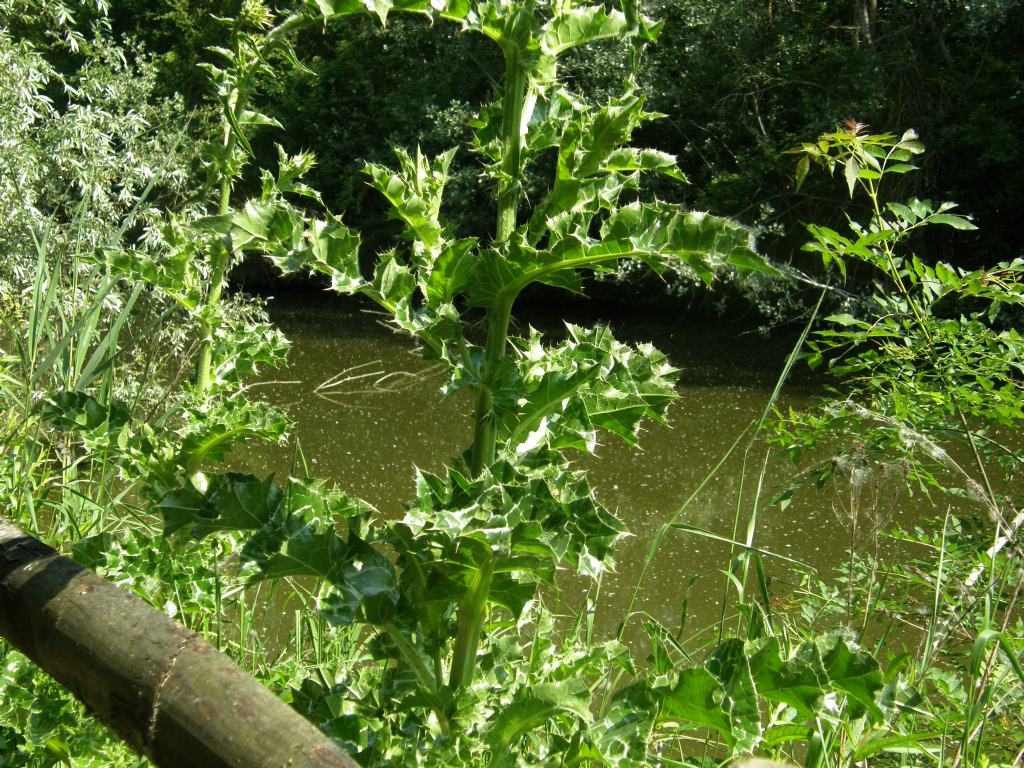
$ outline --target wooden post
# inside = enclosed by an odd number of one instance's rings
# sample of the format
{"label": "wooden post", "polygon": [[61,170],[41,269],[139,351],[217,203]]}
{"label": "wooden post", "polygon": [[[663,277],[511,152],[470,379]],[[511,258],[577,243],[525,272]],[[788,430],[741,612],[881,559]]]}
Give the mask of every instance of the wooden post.
{"label": "wooden post", "polygon": [[200,768],[357,768],[357,764],[320,731],[210,645],[157,610],[111,584],[0,518],[0,634],[81,700],[97,718],[115,730],[131,746],[158,766]]}

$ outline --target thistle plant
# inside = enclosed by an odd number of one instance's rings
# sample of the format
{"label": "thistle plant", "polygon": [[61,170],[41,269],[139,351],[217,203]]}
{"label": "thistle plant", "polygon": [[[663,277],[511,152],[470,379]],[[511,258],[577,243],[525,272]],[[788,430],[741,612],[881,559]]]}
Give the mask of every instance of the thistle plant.
{"label": "thistle plant", "polygon": [[[588,273],[616,270],[625,259],[656,271],[684,265],[710,284],[719,265],[776,274],[753,250],[749,231],[731,221],[646,198],[642,178],[653,173],[685,183],[673,157],[628,143],[637,127],[656,118],[630,81],[619,95],[596,105],[570,90],[558,75],[561,55],[605,38],[629,41],[634,66],[659,28],[630,3],[617,10],[562,2],[365,2],[312,0],[278,24],[264,4],[246,0],[211,73],[221,114],[220,137],[208,147],[208,211],[169,213],[153,236],[163,253],[111,246],[96,267],[111,283],[124,274],[136,279],[134,297],[150,286],[194,322],[198,345],[195,383],[168,412],[141,424],[106,392],[63,392],[51,398],[41,415],[55,431],[77,432],[92,456],[112,457],[133,483],[144,477],[169,543],[134,534],[118,545],[109,533],[88,536],[75,548],[77,557],[117,579],[149,557],[150,594],[222,641],[221,557],[240,556],[243,577],[256,581],[299,577],[314,584],[317,623],[346,627],[356,660],[333,667],[317,658],[314,672],[290,691],[293,702],[366,764],[539,764],[641,765],[683,754],[695,731],[728,756],[795,745],[823,765],[822,744],[863,737],[894,712],[879,701],[883,678],[873,656],[837,635],[791,642],[765,621],[751,621],[747,639],[727,638],[699,662],[652,621],[650,674],[637,669],[623,644],[597,641],[584,613],[569,631],[546,609],[542,587],[568,568],[596,582],[610,565],[625,526],[598,501],[569,451],[594,452],[609,435],[634,444],[646,419],[661,420],[674,395],[675,370],[653,346],[620,344],[606,327],[567,326],[561,339],[512,325],[516,300],[533,284],[582,294]],[[494,233],[486,238],[460,236],[441,213],[453,150],[434,157],[399,148],[394,167],[370,164],[364,173],[403,226],[402,240],[363,270],[358,237],[303,180],[315,158],[280,153],[276,174],[263,169],[257,197],[238,203],[233,187],[252,156],[252,132],[274,122],[257,110],[259,81],[274,76],[273,56],[289,54],[288,31],[370,13],[384,24],[392,11],[410,12],[490,38],[501,48],[505,68],[493,103],[480,109],[472,145],[495,192]],[[228,311],[224,285],[230,267],[249,252],[263,255],[285,273],[308,269],[329,279],[334,290],[373,301],[446,372],[445,392],[468,391],[475,399],[472,442],[439,473],[416,472],[415,495],[401,520],[382,521],[369,505],[317,480],[266,478],[221,471],[217,465],[242,439],[280,437],[287,427],[281,413],[245,398],[244,376],[283,357],[284,339],[270,328]],[[545,164],[554,169],[546,191],[531,202],[523,191],[526,173]],[[249,607],[238,599],[240,646],[246,644]],[[176,581],[167,558],[199,566]],[[883,747],[864,743],[846,752],[861,760]],[[212,548],[188,544],[218,536]]]}
{"label": "thistle plant", "polygon": [[[410,690],[395,680],[386,689],[425,704],[437,729],[453,738],[452,718],[470,723],[494,677],[475,686],[483,656],[496,652],[487,627],[493,610],[515,621],[564,564],[596,579],[608,565],[625,527],[596,500],[584,474],[572,468],[565,449],[596,451],[603,433],[634,443],[644,418],[661,419],[673,396],[674,368],[650,345],[631,347],[617,342],[607,328],[568,327],[564,340],[549,342],[533,329],[521,336],[510,331],[514,302],[527,287],[539,283],[580,293],[585,272],[613,271],[624,259],[639,261],[656,271],[684,263],[711,283],[716,264],[773,272],[753,250],[749,231],[731,221],[641,197],[641,177],[652,172],[685,181],[670,155],[628,145],[634,129],[653,118],[632,86],[606,104],[589,104],[558,81],[558,58],[574,48],[603,39],[630,39],[637,55],[659,28],[630,4],[618,10],[564,3],[459,3],[419,9],[494,40],[504,54],[505,72],[494,103],[481,109],[473,142],[498,199],[493,238],[459,237],[440,213],[453,150],[435,158],[399,149],[396,168],[370,164],[364,171],[403,225],[403,244],[380,255],[370,275],[360,269],[358,235],[331,213],[311,217],[289,200],[294,194],[312,194],[300,181],[310,159],[283,157],[277,177],[265,175],[263,193],[234,212],[222,210],[199,225],[230,253],[260,252],[285,272],[307,268],[328,276],[336,292],[367,296],[422,345],[425,355],[448,371],[446,391],[470,390],[476,396],[473,442],[440,476],[418,472],[416,497],[403,520],[381,525],[362,503],[346,498],[297,504],[310,486],[294,483],[284,494],[256,478],[218,477],[205,488],[189,484],[160,501],[169,532],[184,529],[199,537],[216,530],[247,529],[253,533],[246,553],[257,578],[310,574],[322,580],[321,610],[335,623],[363,622],[377,628],[376,654],[395,658],[416,682]],[[548,193],[529,210],[524,210],[523,177],[528,167],[546,154],[556,161]],[[363,7],[322,0],[314,5],[321,23]],[[244,133],[245,112],[227,96],[233,131]],[[465,329],[482,314],[483,344]],[[382,555],[381,545],[398,555],[394,564]],[[225,133],[225,148],[241,144]],[[347,519],[345,535],[335,526]]]}

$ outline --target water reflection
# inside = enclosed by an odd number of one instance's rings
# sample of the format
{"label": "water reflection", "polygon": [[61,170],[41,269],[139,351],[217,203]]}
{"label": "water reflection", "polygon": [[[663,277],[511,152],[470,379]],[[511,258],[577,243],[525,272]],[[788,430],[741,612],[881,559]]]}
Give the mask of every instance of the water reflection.
{"label": "water reflection", "polygon": [[[470,443],[472,402],[466,397],[446,398],[440,393],[441,375],[423,363],[408,338],[395,333],[357,305],[305,299],[270,302],[271,316],[293,342],[288,370],[275,372],[261,390],[269,400],[285,407],[295,422],[296,449],[255,446],[246,460],[257,472],[299,473],[304,462],[309,475],[331,478],[346,492],[364,498],[387,515],[398,515],[413,492],[413,466],[439,472],[445,459],[460,453]],[[633,534],[620,548],[617,571],[603,582],[596,621],[609,632],[622,617],[652,540],[746,430],[763,413],[789,347],[785,343],[769,342],[723,325],[668,325],[664,319],[631,319],[628,323],[613,318],[611,322],[620,341],[653,341],[681,369],[678,401],[670,408],[667,425],[649,424],[637,450],[606,436],[596,456],[580,456],[601,501],[620,516]],[[745,455],[745,439],[677,520],[727,538],[745,539],[754,498],[761,499],[754,544],[827,571],[843,559],[849,541],[839,520],[834,491],[798,494],[784,512],[767,504],[795,473],[790,464],[758,447]],[[729,559],[729,545],[678,530],[666,533],[635,607],[676,628],[685,603],[688,628],[696,629],[718,620]],[[782,591],[795,578],[788,562],[768,557],[765,562],[768,577]],[[798,383],[785,389],[779,407],[800,406],[812,396],[813,386]],[[557,597],[577,609],[582,600],[579,582],[566,576]],[[531,325],[557,332],[560,320],[533,310],[528,316]],[[915,517],[931,510],[914,508],[900,512]],[[572,317],[573,322],[590,323],[601,317]],[[322,385],[333,378],[342,384],[326,390]],[[766,469],[764,486],[757,486],[762,467]]]}

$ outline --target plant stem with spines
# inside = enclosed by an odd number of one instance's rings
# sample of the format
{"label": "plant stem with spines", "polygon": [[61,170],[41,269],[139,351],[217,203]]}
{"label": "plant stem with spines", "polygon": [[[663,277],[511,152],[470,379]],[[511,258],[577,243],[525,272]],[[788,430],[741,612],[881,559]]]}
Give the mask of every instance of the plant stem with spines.
{"label": "plant stem with spines", "polygon": [[[507,243],[515,229],[520,191],[523,110],[527,94],[527,72],[518,50],[507,49],[505,54],[506,66],[503,106],[502,178],[498,196],[497,222],[495,244]],[[496,454],[497,426],[494,413],[491,380],[495,375],[506,352],[512,303],[515,293],[499,297],[488,316],[488,327],[481,383],[474,419],[474,438],[471,451],[470,472],[475,477],[493,463]],[[495,564],[493,556],[489,556],[479,569],[458,610],[457,629],[449,680],[450,687],[457,691],[469,685],[475,672],[476,654],[482,633]]]}
{"label": "plant stem with spines", "polygon": [[[221,300],[230,255],[224,243],[218,243],[211,256],[210,289],[200,317],[200,344],[196,373],[196,388],[200,395],[208,394],[211,384],[213,333],[212,314],[216,312]],[[224,157],[221,175],[217,216],[225,216],[230,208],[230,196],[232,184],[232,173],[230,165],[230,159],[235,147],[237,139],[229,121],[225,120],[223,143]],[[245,93],[238,89],[234,105],[226,107],[233,111],[236,125],[244,109]]]}
{"label": "plant stem with spines", "polygon": [[488,556],[484,563],[480,566],[460,604],[457,621],[457,632],[453,652],[453,657],[449,680],[450,689],[457,690],[465,688],[471,683],[476,666],[476,654],[483,628],[490,588],[493,580],[495,561],[494,556]]}
{"label": "plant stem with spines", "polygon": [[[520,182],[522,158],[522,120],[527,91],[526,69],[517,50],[507,50],[506,55],[506,78],[503,98],[502,147],[503,154],[501,166],[503,176],[499,190],[495,244],[507,243],[515,229],[520,192]],[[506,352],[508,331],[513,296],[506,301],[499,299],[488,314],[488,329],[481,383],[474,419],[474,436],[471,454],[470,471],[474,477],[493,462],[496,450],[496,425],[493,412],[493,396],[489,379],[493,376]]]}

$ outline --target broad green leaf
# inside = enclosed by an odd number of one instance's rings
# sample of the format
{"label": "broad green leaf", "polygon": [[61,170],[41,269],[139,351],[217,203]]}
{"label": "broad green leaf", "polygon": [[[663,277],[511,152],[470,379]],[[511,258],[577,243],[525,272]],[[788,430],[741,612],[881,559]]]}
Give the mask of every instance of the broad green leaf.
{"label": "broad green leaf", "polygon": [[124,402],[113,398],[108,405],[85,393],[76,391],[61,391],[50,395],[42,402],[41,411],[43,419],[50,423],[56,431],[69,432],[73,431],[90,432],[105,424],[111,433],[130,421],[130,411]]}
{"label": "broad green leaf", "polygon": [[588,734],[594,745],[594,759],[602,759],[609,765],[632,765],[631,760],[641,765],[646,756],[655,722],[655,714],[658,709],[658,697],[645,682],[638,682],[628,686],[616,693],[607,714]]}
{"label": "broad green leaf", "polygon": [[[373,624],[379,624],[389,621],[393,614],[399,597],[396,587],[394,569],[387,559],[360,540],[350,537],[345,552],[338,554],[346,560],[339,570],[337,563],[324,563],[320,566],[334,569],[327,580],[329,586],[320,605],[320,611],[331,624],[345,626],[353,622],[362,608],[365,620]],[[332,540],[333,547],[338,545]]]}
{"label": "broad green leaf", "polygon": [[860,170],[860,166],[855,156],[851,155],[846,161],[844,169],[844,173],[849,192],[850,197],[853,196]]}
{"label": "broad green leaf", "polygon": [[811,718],[816,716],[824,695],[830,688],[828,676],[823,666],[817,645],[811,642],[802,644],[791,658],[785,659],[780,658],[779,641],[775,638],[770,638],[750,648],[750,668],[760,695],[793,706],[802,717]]}
{"label": "broad green leaf", "polygon": [[732,731],[732,723],[720,704],[725,696],[725,691],[719,679],[704,667],[684,669],[675,685],[662,695],[658,723],[676,722],[708,727],[714,730],[729,744],[734,744],[736,740]]}
{"label": "broad green leaf", "polygon": [[724,640],[712,653],[706,663],[706,668],[721,681],[724,693],[720,706],[728,715],[731,725],[731,733],[734,740],[733,749],[741,753],[751,753],[760,740],[762,732],[757,692],[743,641],[737,638]]}
{"label": "broad green leaf", "polygon": [[850,647],[844,639],[838,636],[820,638],[816,643],[821,656],[822,664],[834,688],[846,693],[857,706],[850,707],[853,712],[866,710],[877,723],[882,720],[882,714],[875,697],[884,688],[884,683],[878,662],[866,651]]}
{"label": "broad green leaf", "polygon": [[190,525],[190,537],[201,538],[216,531],[258,530],[278,514],[284,497],[271,477],[261,480],[251,475],[229,473],[214,476],[204,493],[190,484],[167,493],[157,504],[157,508],[163,516],[165,536]]}
{"label": "broad green leaf", "polygon": [[260,579],[271,579],[298,576],[311,576],[326,581],[344,583],[340,573],[346,561],[347,548],[332,526],[314,520],[300,525],[289,525],[279,549],[258,561]]}
{"label": "broad green leaf", "polygon": [[927,223],[944,224],[959,230],[970,231],[975,230],[978,228],[965,217],[957,215],[941,213],[935,213],[927,218]]}
{"label": "broad green leaf", "polygon": [[898,203],[890,202],[885,204],[892,212],[897,214],[906,224],[915,224],[918,220],[918,216],[908,207]]}
{"label": "broad green leaf", "polygon": [[835,323],[844,326],[868,327],[868,324],[861,320],[847,313],[841,313],[839,314],[831,315],[825,318],[825,321]]}
{"label": "broad green leaf", "polygon": [[268,240],[270,223],[276,212],[276,207],[272,204],[253,201],[247,201],[241,211],[230,217],[230,231],[233,248],[240,250],[253,243],[260,243]]}
{"label": "broad green leaf", "polygon": [[547,723],[559,712],[569,713],[585,723],[591,722],[590,703],[590,693],[583,679],[574,679],[555,683],[540,683],[524,688],[510,704],[504,706],[486,728],[485,738],[493,754],[501,754],[517,739],[526,733]]}
{"label": "broad green leaf", "polygon": [[410,270],[404,265],[399,263],[393,254],[388,254],[377,266],[371,286],[371,295],[380,303],[386,306],[395,306],[401,301],[408,298],[415,289],[415,280]]}
{"label": "broad green leaf", "polygon": [[314,220],[306,231],[305,240],[308,245],[310,259],[309,266],[315,271],[329,276],[332,281],[332,287],[339,292],[351,293],[363,286],[363,281],[360,274],[358,254],[360,242],[359,236],[332,215],[327,221]]}
{"label": "broad green leaf", "polygon": [[474,237],[446,243],[434,261],[426,280],[425,295],[429,306],[435,307],[452,302],[454,298],[462,293],[472,278],[477,258],[475,251],[478,242]]}

